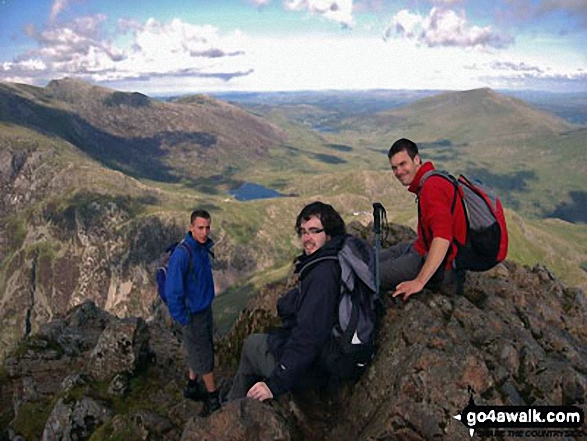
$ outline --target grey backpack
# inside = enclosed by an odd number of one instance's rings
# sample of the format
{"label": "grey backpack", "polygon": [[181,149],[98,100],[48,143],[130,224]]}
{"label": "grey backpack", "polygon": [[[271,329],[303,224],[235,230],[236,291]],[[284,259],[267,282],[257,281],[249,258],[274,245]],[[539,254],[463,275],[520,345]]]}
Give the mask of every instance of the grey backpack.
{"label": "grey backpack", "polygon": [[372,247],[362,239],[349,235],[337,256],[341,269],[341,289],[338,308],[338,319],[332,331],[332,335],[322,352],[320,358],[320,363],[330,374],[343,380],[357,380],[374,356],[374,345],[378,327],[379,315],[377,311],[378,298],[375,280],[375,255]]}

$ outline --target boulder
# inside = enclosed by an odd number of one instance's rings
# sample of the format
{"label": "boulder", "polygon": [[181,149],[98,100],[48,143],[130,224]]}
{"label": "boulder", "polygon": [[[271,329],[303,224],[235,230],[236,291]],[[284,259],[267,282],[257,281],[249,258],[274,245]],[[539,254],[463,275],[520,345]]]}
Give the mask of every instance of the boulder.
{"label": "boulder", "polygon": [[251,399],[242,399],[227,404],[220,410],[205,418],[194,417],[187,423],[181,437],[181,441],[219,441],[223,440],[240,441],[262,441],[266,440],[287,441],[292,440],[292,426],[284,415],[284,411],[279,406],[273,407]]}
{"label": "boulder", "polygon": [[138,369],[149,357],[149,330],[143,318],[126,318],[111,321],[108,327],[102,332],[96,345],[91,353],[88,368],[89,373],[97,379],[106,380],[111,380],[118,374],[124,374],[133,375]]}
{"label": "boulder", "polygon": [[44,441],[78,441],[88,439],[94,431],[111,417],[112,413],[107,407],[90,398],[85,397],[80,400],[70,403],[66,403],[63,399],[59,399],[47,421],[41,440]]}

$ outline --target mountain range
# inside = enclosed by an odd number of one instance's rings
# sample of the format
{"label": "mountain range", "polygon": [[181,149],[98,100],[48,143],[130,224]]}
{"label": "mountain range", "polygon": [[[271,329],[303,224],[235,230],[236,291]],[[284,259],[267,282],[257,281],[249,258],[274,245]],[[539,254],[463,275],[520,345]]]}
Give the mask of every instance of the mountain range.
{"label": "mountain range", "polygon": [[[288,102],[271,101],[230,103],[204,94],[160,100],[140,94],[116,91],[72,79],[55,80],[43,88],[0,82],[0,324],[6,331],[0,338],[0,353],[4,353],[26,333],[34,331],[55,316],[88,299],[116,315],[148,317],[156,296],[152,274],[163,249],[183,236],[190,211],[200,206],[212,212],[217,261],[216,270],[218,322],[226,330],[249,299],[268,283],[283,278],[293,257],[298,253],[293,226],[295,216],[304,204],[318,198],[334,205],[346,219],[369,223],[372,202],[380,201],[387,207],[389,220],[415,227],[416,217],[413,199],[396,181],[388,170],[386,150],[397,137],[409,136],[421,146],[423,156],[446,170],[473,174],[492,184],[505,202],[511,234],[510,259],[523,264],[544,263],[568,284],[587,287],[587,231],[584,205],[587,164],[584,153],[587,130],[515,98],[487,89],[442,93],[402,94],[396,104],[370,106],[364,104],[354,113],[352,100],[343,94],[333,105],[331,98]],[[238,203],[228,192],[249,181],[278,191],[288,197]]]}

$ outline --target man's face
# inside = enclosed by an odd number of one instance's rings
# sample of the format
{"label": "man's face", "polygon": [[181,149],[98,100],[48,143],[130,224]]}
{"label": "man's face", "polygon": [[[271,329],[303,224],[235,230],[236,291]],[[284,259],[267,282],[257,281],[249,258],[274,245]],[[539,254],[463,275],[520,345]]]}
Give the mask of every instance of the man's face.
{"label": "man's face", "polygon": [[406,187],[411,184],[421,164],[421,160],[418,154],[412,160],[406,151],[400,151],[391,157],[390,160],[391,169],[398,180]]}
{"label": "man's face", "polygon": [[191,233],[193,238],[198,242],[203,244],[207,242],[210,231],[211,220],[199,217],[196,217],[193,223],[189,226],[189,230]]}
{"label": "man's face", "polygon": [[330,238],[324,231],[324,228],[321,221],[318,217],[312,216],[309,220],[301,222],[299,231],[298,232],[306,255],[310,255],[320,249]]}

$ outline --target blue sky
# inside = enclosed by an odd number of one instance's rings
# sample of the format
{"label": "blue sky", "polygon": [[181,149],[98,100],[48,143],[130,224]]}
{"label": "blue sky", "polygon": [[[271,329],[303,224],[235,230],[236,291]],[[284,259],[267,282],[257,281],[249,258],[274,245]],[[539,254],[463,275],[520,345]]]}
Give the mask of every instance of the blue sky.
{"label": "blue sky", "polygon": [[480,87],[499,89],[524,89],[566,92],[587,91],[587,0],[200,0],[164,2],[152,0],[0,0],[0,80],[43,86],[52,79],[75,77],[108,87],[157,95],[221,91],[319,90],[326,89],[436,89],[463,90]]}

